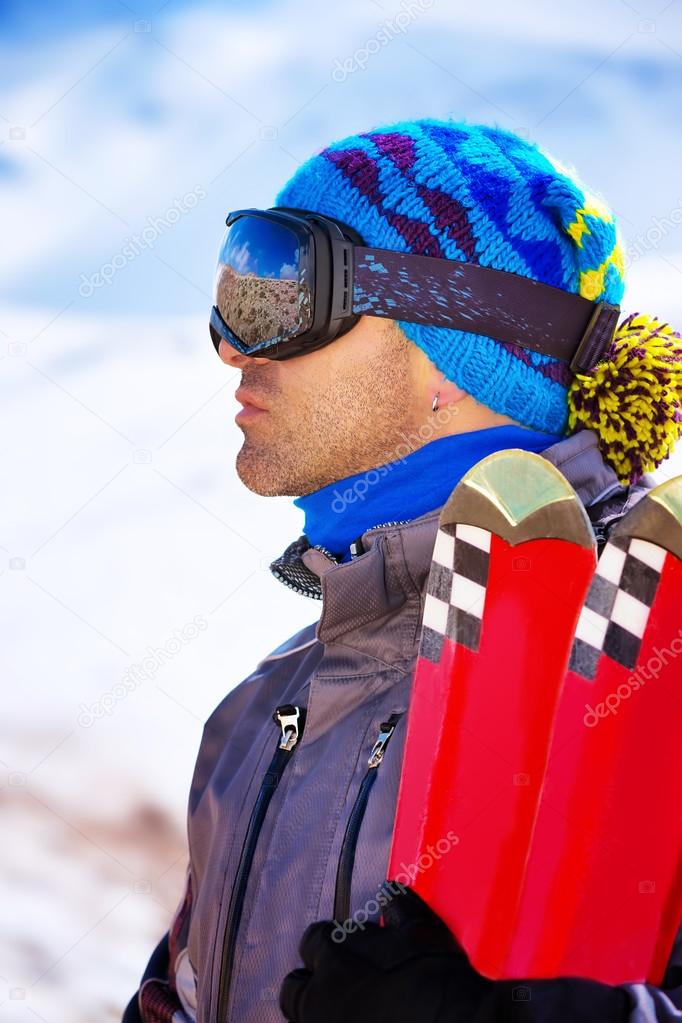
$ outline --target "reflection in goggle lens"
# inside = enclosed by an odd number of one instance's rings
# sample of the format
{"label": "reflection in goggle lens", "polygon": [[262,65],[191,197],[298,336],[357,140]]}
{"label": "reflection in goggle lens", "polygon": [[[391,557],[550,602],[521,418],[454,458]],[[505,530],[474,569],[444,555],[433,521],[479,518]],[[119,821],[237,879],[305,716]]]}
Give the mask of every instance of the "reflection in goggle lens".
{"label": "reflection in goggle lens", "polygon": [[224,322],[243,344],[250,347],[267,340],[283,339],[308,328],[311,310],[307,286],[302,279],[298,238],[287,227],[262,218],[245,216],[239,218],[227,228],[221,246],[215,284],[215,304]]}

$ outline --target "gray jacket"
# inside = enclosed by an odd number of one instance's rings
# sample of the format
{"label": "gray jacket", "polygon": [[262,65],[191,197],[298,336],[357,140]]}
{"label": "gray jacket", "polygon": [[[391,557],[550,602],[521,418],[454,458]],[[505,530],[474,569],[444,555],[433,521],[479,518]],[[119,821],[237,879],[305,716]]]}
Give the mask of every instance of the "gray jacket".
{"label": "gray jacket", "polygon": [[[385,877],[397,795],[409,694],[418,648],[423,599],[439,515],[439,508],[404,524],[376,527],[363,534],[357,556],[341,564],[300,537],[271,566],[274,575],[298,591],[321,601],[321,617],[268,655],[217,707],[205,724],[191,787],[188,812],[189,862],[186,892],[170,926],[151,957],[139,988],[126,1009],[123,1023],[171,1021],[175,1023],[282,1023],[277,998],[282,978],[299,964],[297,946],[303,930],[313,920],[334,918],[335,898],[347,886],[346,907],[361,920],[377,918],[377,890]],[[583,433],[559,443],[544,453],[571,481],[600,531],[643,493],[642,488],[625,492],[599,455],[593,433]],[[662,991],[649,985],[630,985],[632,1023],[682,1019],[682,937],[680,933]],[[394,715],[395,726],[362,814],[358,809],[358,796],[381,725]],[[277,750],[283,730],[273,719],[274,709],[284,707],[286,737],[291,738],[292,706],[305,710],[305,725],[293,750]],[[348,872],[348,844],[357,841],[352,870]],[[218,1009],[221,990],[225,1015]]]}

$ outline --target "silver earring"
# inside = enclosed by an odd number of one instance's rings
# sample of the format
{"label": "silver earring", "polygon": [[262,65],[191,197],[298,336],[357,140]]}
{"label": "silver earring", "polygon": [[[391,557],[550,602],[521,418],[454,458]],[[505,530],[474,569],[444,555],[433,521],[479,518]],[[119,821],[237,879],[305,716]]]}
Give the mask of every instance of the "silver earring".
{"label": "silver earring", "polygon": [[433,399],[432,406],[432,411],[436,413],[438,406],[439,392],[437,392],[434,397]]}

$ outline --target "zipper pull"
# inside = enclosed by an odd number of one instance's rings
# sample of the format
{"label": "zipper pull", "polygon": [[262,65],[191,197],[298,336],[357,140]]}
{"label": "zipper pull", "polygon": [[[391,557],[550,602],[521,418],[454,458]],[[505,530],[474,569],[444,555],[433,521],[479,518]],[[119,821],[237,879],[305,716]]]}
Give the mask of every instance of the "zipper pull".
{"label": "zipper pull", "polygon": [[350,544],[349,549],[351,555],[351,559],[358,557],[364,553],[364,549],[362,544],[361,537],[359,537]]}
{"label": "zipper pull", "polygon": [[282,733],[278,748],[289,752],[292,751],[298,742],[303,722],[301,708],[291,705],[283,705],[275,710],[272,718],[280,725]]}
{"label": "zipper pull", "polygon": [[380,733],[373,747],[368,760],[368,768],[375,769],[381,764],[388,743],[394,731],[398,721],[401,715],[394,715],[390,717],[388,721],[380,725]]}

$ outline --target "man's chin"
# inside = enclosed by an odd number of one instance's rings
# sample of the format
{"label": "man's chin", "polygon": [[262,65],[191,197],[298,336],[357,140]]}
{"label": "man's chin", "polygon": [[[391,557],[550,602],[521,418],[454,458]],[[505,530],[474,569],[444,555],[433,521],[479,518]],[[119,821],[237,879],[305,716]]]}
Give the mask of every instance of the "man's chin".
{"label": "man's chin", "polygon": [[282,490],[281,483],[274,470],[273,457],[260,455],[249,449],[246,442],[237,455],[235,466],[238,477],[245,487],[254,493],[261,496],[282,496],[287,490]]}

